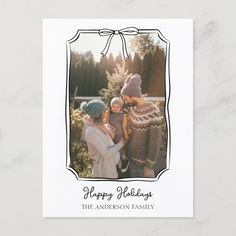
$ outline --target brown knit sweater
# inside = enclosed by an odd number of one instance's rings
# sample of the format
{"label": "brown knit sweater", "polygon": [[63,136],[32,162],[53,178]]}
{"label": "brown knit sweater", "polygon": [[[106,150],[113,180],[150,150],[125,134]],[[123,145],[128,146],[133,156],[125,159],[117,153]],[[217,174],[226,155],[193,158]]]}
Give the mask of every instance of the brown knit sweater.
{"label": "brown knit sweater", "polygon": [[159,154],[161,142],[161,128],[160,124],[162,123],[162,119],[159,114],[159,110],[150,102],[131,108],[129,115],[129,124],[131,132],[127,145],[127,155],[131,160],[142,168],[145,166],[149,168],[149,169],[153,169],[156,162],[157,157]]}

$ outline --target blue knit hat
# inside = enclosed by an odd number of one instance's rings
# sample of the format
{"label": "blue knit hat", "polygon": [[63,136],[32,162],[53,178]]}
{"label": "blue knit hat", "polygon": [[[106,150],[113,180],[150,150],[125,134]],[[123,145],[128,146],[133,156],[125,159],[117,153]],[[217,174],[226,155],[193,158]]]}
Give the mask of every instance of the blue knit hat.
{"label": "blue knit hat", "polygon": [[80,109],[90,116],[90,117],[95,118],[99,117],[105,109],[106,106],[105,106],[104,102],[103,102],[99,100],[92,100],[87,103],[88,102],[82,102],[80,106]]}

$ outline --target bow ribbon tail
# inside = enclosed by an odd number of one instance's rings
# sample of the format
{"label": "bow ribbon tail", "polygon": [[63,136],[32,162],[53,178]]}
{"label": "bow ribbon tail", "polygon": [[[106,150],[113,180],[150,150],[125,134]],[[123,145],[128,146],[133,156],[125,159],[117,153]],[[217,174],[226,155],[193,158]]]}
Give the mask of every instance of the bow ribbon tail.
{"label": "bow ribbon tail", "polygon": [[104,57],[107,53],[109,49],[111,43],[112,37],[113,39],[114,34],[111,34],[108,39],[104,49],[103,50],[100,54]]}
{"label": "bow ribbon tail", "polygon": [[129,58],[127,50],[126,42],[125,38],[123,34],[120,34],[120,35],[122,42],[122,48],[124,59],[127,60]]}

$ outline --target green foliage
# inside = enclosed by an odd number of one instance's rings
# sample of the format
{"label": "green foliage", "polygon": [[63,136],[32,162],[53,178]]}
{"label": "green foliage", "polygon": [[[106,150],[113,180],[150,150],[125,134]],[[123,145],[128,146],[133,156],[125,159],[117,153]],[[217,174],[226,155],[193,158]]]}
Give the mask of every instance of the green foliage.
{"label": "green foliage", "polygon": [[125,62],[123,62],[122,65],[121,65],[117,63],[113,73],[112,74],[107,71],[106,72],[107,79],[108,83],[108,89],[104,88],[99,91],[99,94],[104,102],[105,102],[105,104],[109,106],[110,102],[113,97],[120,97],[120,92],[124,84],[126,78],[129,76],[128,71],[125,67]]}
{"label": "green foliage", "polygon": [[138,35],[132,39],[130,41],[130,50],[138,54],[140,58],[143,58],[145,54],[153,53],[155,48],[154,40],[153,40],[152,36],[148,35]]}
{"label": "green foliage", "polygon": [[106,86],[105,73],[105,68],[107,68],[107,63],[108,65],[109,61],[106,57],[102,57],[100,62],[99,63],[95,62],[94,57],[91,51],[88,51],[84,53],[80,53],[73,51],[71,51],[70,69],[69,82],[70,80],[69,87],[70,95],[73,96],[76,86],[78,89],[77,94],[80,96],[98,96],[98,90]]}
{"label": "green foliage", "polygon": [[71,127],[70,148],[70,152],[71,160],[70,167],[74,169],[81,178],[88,178],[92,176],[92,161],[93,160],[89,159],[87,146],[85,142],[81,140],[82,133],[83,127],[83,113],[78,109],[74,110],[73,108],[70,109],[71,119]]}

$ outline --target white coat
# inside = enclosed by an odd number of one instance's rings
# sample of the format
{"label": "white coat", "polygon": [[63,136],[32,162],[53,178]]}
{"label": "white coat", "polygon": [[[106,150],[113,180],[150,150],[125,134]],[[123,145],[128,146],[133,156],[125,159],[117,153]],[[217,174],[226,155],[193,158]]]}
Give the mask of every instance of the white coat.
{"label": "white coat", "polygon": [[112,140],[109,135],[104,134],[101,130],[96,127],[92,127],[88,126],[85,129],[85,139],[87,143],[88,148],[89,156],[92,160],[94,160],[92,173],[94,178],[118,178],[118,175],[116,167],[120,159],[120,155],[119,151],[122,147],[121,143],[114,144]]}

